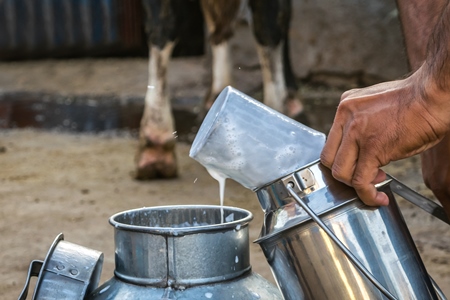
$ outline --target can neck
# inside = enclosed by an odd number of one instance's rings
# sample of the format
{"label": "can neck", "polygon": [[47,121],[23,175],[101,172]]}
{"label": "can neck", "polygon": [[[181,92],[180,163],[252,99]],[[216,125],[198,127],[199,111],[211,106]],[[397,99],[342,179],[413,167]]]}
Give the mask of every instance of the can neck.
{"label": "can neck", "polygon": [[296,202],[289,193],[286,187],[287,185],[291,186],[298,196],[302,198],[307,197],[312,198],[314,194],[323,189],[329,189],[328,197],[322,201],[316,200],[321,205],[325,206],[324,209],[331,208],[336,205],[340,205],[344,201],[351,200],[357,196],[353,189],[339,182],[331,176],[331,171],[318,161],[317,161],[270,184],[263,187],[256,191],[257,197],[264,212],[266,213],[275,211],[287,205],[291,205]]}
{"label": "can neck", "polygon": [[[211,283],[233,279],[244,274],[251,269],[250,264],[248,223],[251,219],[251,213],[238,209],[224,208],[225,218],[235,218],[231,221],[220,225],[220,209],[201,208],[164,210],[155,212],[150,209],[146,211],[134,212],[142,216],[146,214],[145,221],[149,229],[133,230],[128,227],[115,226],[115,276],[121,280],[134,284],[159,287],[171,287],[178,288]],[[190,227],[176,227],[173,218],[176,214],[177,224],[198,222],[198,224],[210,223],[214,225],[202,225]],[[136,224],[140,223],[140,218],[127,217],[126,222]],[[148,222],[158,223],[160,231],[153,227]],[[167,224],[171,224],[173,231],[167,230]],[[127,222],[134,218],[134,222]]]}
{"label": "can neck", "polygon": [[331,171],[319,162],[317,162],[302,169],[258,190],[257,195],[260,203],[265,214],[265,219],[259,240],[269,238],[302,223],[306,222],[311,219],[290,193],[287,188],[288,184],[293,189],[295,193],[319,215],[336,209],[350,202],[357,200],[357,195],[354,189],[338,181],[332,177]]}

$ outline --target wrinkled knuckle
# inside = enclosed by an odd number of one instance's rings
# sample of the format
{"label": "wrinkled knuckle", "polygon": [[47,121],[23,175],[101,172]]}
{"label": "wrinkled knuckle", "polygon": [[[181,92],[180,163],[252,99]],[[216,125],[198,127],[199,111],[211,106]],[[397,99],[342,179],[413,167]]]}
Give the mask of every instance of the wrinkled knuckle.
{"label": "wrinkled knuckle", "polygon": [[337,164],[334,164],[332,167],[331,172],[332,170],[332,176],[339,181],[346,183],[348,183],[350,182],[348,177],[346,175],[342,168]]}
{"label": "wrinkled knuckle", "polygon": [[349,102],[347,101],[341,101],[338,106],[337,109],[337,113],[343,113],[349,110]]}
{"label": "wrinkled knuckle", "polygon": [[322,152],[320,156],[320,160],[323,165],[329,168],[331,168],[333,163],[333,161],[326,152]]}
{"label": "wrinkled knuckle", "polygon": [[337,108],[336,115],[345,119],[348,119],[349,116],[352,116],[352,121],[355,116],[355,107],[352,101],[341,101]]}
{"label": "wrinkled knuckle", "polygon": [[341,96],[340,100],[342,101],[344,100],[359,90],[360,89],[350,89],[352,90],[348,90],[344,92]]}
{"label": "wrinkled knuckle", "polygon": [[355,174],[351,180],[351,185],[356,189],[361,189],[366,185],[365,178],[360,175],[356,174]]}
{"label": "wrinkled knuckle", "polygon": [[350,94],[350,91],[347,91],[345,92],[341,95],[340,100],[341,104]]}

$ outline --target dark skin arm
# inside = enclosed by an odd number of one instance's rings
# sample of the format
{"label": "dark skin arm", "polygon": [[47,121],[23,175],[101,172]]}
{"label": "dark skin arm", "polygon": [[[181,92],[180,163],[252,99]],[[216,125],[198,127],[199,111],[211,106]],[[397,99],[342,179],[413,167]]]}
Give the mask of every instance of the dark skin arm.
{"label": "dark skin arm", "polygon": [[[426,58],[427,45],[430,37],[442,11],[443,11],[448,0],[397,0],[397,4],[400,12],[400,17],[409,64],[411,71],[415,71],[422,65]],[[440,143],[429,149],[421,153],[422,173],[424,181],[427,187],[431,189],[436,197],[442,204],[448,216],[450,216],[450,135],[448,132]]]}
{"label": "dark skin arm", "polygon": [[377,191],[374,185],[385,179],[385,174],[380,168],[390,162],[415,155],[433,147],[442,140],[450,128],[450,5],[446,6],[437,22],[429,42],[426,59],[411,76],[402,80],[387,82],[363,89],[351,90],[343,94],[329,135],[321,156],[322,163],[331,169],[335,178],[349,185],[354,187],[362,201],[369,205],[388,205],[388,197],[383,193]]}

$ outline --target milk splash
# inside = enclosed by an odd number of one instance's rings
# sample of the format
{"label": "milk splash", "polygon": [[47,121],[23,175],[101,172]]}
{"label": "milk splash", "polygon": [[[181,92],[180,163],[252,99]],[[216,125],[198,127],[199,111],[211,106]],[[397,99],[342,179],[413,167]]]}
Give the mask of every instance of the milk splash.
{"label": "milk splash", "polygon": [[226,178],[227,178],[225,175],[215,170],[207,168],[208,173],[215,179],[218,181],[219,185],[220,202],[221,210],[221,223],[224,223],[224,213],[223,209],[224,201],[224,194]]}

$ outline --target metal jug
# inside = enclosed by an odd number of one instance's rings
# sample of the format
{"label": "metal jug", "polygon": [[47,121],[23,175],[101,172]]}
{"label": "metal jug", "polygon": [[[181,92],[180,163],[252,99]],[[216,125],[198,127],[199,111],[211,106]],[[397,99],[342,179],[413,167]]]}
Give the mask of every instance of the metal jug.
{"label": "metal jug", "polygon": [[[353,189],[335,180],[328,169],[318,162],[314,163],[258,190],[257,195],[265,214],[265,219],[260,238],[256,241],[261,247],[275,275],[278,285],[286,299],[445,299],[444,295],[428,274],[396,203],[391,187],[404,195],[414,192],[392,178],[377,187],[388,195],[390,202],[389,206],[376,208],[367,206],[359,199]],[[432,201],[433,212],[445,221],[449,222],[442,210]],[[426,201],[417,193],[414,197]]]}
{"label": "metal jug", "polygon": [[390,198],[390,205],[386,207],[367,207],[357,196],[354,189],[335,180],[328,169],[320,164],[319,158],[324,142],[324,135],[292,120],[231,87],[227,87],[218,97],[206,116],[192,145],[190,155],[207,168],[226,178],[230,178],[255,191],[265,214],[265,218],[260,237],[256,242],[261,246],[284,298],[289,300],[306,299],[436,299],[445,297],[429,276],[415,246],[392,193],[392,190],[449,224],[447,217],[439,205],[419,195],[391,177],[379,186]]}
{"label": "metal jug", "polygon": [[[142,208],[119,213],[112,216],[109,221],[114,227],[115,249],[115,276],[97,288],[99,272],[94,272],[97,276],[86,276],[90,289],[75,289],[80,279],[70,273],[69,269],[85,270],[91,274],[92,261],[82,260],[83,253],[68,249],[61,255],[55,257],[53,249],[58,249],[62,242],[61,238],[57,239],[55,247],[50,250],[46,260],[56,261],[45,268],[53,275],[51,283],[42,272],[30,272],[29,276],[39,276],[33,299],[131,299],[135,300],[144,299],[268,299],[278,300],[282,298],[278,288],[251,270],[250,260],[248,224],[254,218],[250,212],[239,208],[214,206],[180,205]],[[72,266],[66,269],[67,276],[57,267],[64,264]],[[25,299],[28,289],[28,283],[19,299]],[[97,265],[101,266],[101,261],[97,261]],[[43,286],[48,286],[44,291]]]}

